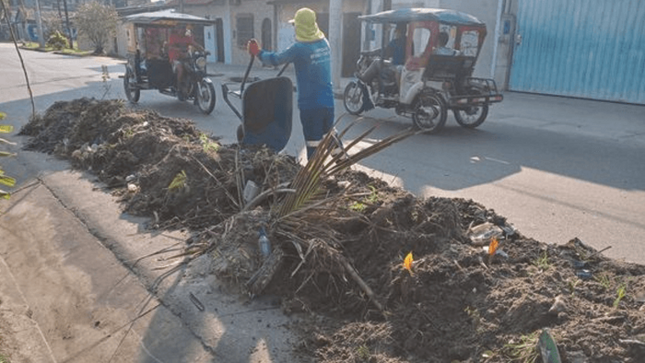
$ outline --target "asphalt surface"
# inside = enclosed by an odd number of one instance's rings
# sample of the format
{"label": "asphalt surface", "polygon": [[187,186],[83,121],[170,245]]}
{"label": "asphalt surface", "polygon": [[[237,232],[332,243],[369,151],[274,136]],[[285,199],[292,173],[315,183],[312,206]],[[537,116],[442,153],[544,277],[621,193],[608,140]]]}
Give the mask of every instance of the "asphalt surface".
{"label": "asphalt surface", "polygon": [[[2,161],[3,168],[18,179],[18,189],[9,201],[0,201],[0,273],[6,277],[0,281],[0,321],[6,328],[0,331],[5,340],[30,349],[18,349],[14,361],[55,362],[250,362],[292,362],[289,345],[295,341],[285,326],[295,321],[281,314],[272,299],[250,301],[234,298],[203,272],[201,264],[156,283],[163,272],[154,268],[167,262],[154,258],[138,259],[179,242],[186,236],[148,231],[147,222],[120,213],[117,201],[104,191],[91,175],[69,171],[66,163],[46,155],[22,151],[15,147],[18,157]],[[460,128],[451,116],[441,135],[416,135],[364,161],[358,168],[421,196],[440,196],[473,199],[505,216],[525,235],[547,243],[564,243],[576,236],[598,249],[613,246],[604,255],[645,264],[645,123],[645,106],[640,106],[507,92],[503,103],[492,106],[488,120],[477,131]],[[42,112],[56,101],[84,97],[124,98],[121,83],[124,62],[101,57],[84,59],[24,51],[37,112]],[[152,108],[165,115],[192,119],[200,129],[221,136],[224,143],[235,143],[235,131],[240,122],[224,102],[217,86],[218,101],[212,116],[201,115],[195,107],[151,91],[142,92],[138,108]],[[14,50],[7,44],[0,44],[0,110],[10,115],[4,122],[19,128],[27,122],[31,109],[28,90]],[[349,138],[376,124],[381,125],[366,143],[408,128],[412,123],[388,110],[375,110],[369,112]],[[244,66],[209,65],[211,72],[221,74],[212,78],[218,85],[244,73]],[[295,109],[293,134],[285,152],[303,157],[304,142]],[[274,77],[279,71],[256,66],[250,75],[261,78]],[[356,118],[345,115],[338,123],[339,129]],[[100,65],[106,65],[110,78],[103,80]],[[336,110],[339,117],[344,110],[339,99]],[[191,294],[206,308],[200,311]],[[132,319],[151,309],[148,313],[131,324]],[[10,134],[11,139],[23,143],[22,138]],[[284,74],[293,78],[292,68]]]}

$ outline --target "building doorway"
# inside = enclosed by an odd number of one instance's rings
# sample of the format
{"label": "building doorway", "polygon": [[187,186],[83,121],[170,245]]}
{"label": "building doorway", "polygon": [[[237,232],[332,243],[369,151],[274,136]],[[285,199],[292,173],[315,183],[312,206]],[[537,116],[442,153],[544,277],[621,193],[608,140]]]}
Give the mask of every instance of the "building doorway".
{"label": "building doorway", "polygon": [[269,18],[265,18],[262,23],[261,32],[261,44],[262,48],[271,51],[273,50],[272,45],[272,28],[271,21]]}

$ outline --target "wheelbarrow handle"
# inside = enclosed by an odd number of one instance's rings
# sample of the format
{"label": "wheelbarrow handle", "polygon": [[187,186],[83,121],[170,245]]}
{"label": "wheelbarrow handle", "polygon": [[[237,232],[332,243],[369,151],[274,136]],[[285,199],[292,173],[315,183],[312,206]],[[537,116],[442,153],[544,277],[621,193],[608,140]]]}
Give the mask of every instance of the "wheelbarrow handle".
{"label": "wheelbarrow handle", "polygon": [[247,80],[251,69],[254,62],[255,56],[251,54],[251,58],[248,66],[244,75],[244,76],[240,89],[240,93],[242,94],[244,90],[245,84]]}
{"label": "wheelbarrow handle", "polygon": [[[222,95],[224,100],[229,106],[239,119],[243,121],[243,117],[242,115],[231,102],[228,97],[229,93],[233,93],[233,92],[229,90],[228,86],[225,84],[221,84],[222,90]],[[237,95],[236,92],[235,95]]]}
{"label": "wheelbarrow handle", "polygon": [[286,70],[290,63],[286,63],[282,68],[278,74],[277,77],[280,77],[284,72]]}

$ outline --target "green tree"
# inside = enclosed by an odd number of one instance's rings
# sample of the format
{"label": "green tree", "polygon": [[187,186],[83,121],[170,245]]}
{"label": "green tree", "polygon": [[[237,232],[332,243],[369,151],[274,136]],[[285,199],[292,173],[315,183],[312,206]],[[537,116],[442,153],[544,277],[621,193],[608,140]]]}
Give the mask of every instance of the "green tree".
{"label": "green tree", "polygon": [[116,33],[118,21],[118,15],[114,7],[98,3],[100,2],[92,1],[94,2],[84,3],[78,7],[75,22],[78,29],[79,37],[87,38],[94,45],[94,54],[104,54],[104,48],[110,39],[114,37]]}

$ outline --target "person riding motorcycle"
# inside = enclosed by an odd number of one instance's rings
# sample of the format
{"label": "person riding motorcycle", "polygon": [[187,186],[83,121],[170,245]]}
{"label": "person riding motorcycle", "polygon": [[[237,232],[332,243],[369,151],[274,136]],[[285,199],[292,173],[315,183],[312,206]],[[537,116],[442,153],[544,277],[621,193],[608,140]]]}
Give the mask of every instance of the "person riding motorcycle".
{"label": "person riding motorcycle", "polygon": [[168,56],[174,72],[176,76],[176,86],[178,98],[181,100],[186,98],[185,92],[186,86],[184,79],[184,66],[183,62],[188,56],[188,47],[192,46],[201,51],[205,49],[195,41],[192,32],[192,28],[189,24],[188,26],[181,26],[173,30],[168,41]]}
{"label": "person riding motorcycle", "polygon": [[[391,62],[386,63],[386,65],[390,65],[395,74],[396,85],[400,84],[400,76],[402,68],[405,64],[407,40],[406,33],[407,25],[404,23],[400,23],[396,25],[395,36],[388,45],[385,50],[385,59],[391,59]],[[382,60],[376,58],[363,73],[358,75],[358,77],[361,81],[368,83],[372,81],[374,77],[381,73],[385,68]]]}

